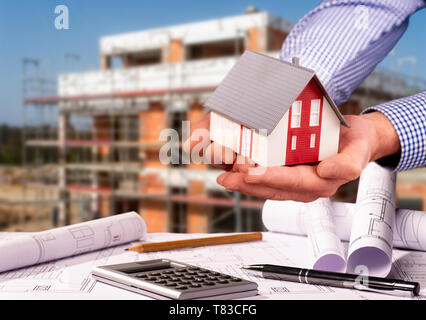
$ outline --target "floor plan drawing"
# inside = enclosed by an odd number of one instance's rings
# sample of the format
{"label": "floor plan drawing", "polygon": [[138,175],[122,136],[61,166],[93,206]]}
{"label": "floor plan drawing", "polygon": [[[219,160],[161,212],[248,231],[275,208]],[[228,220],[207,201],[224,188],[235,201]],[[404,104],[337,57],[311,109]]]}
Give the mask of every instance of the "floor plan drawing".
{"label": "floor plan drawing", "polygon": [[[141,254],[125,250],[130,244],[111,247],[38,265],[0,273],[0,299],[151,299],[144,296],[95,281],[91,276],[91,272],[94,266],[153,259],[166,257],[170,259],[180,261],[237,276],[257,282],[259,286],[259,294],[249,299],[400,299],[400,297],[346,289],[312,285],[261,278],[259,275],[240,268],[244,264],[267,263],[303,267],[308,267],[310,262],[306,258],[306,253],[309,248],[309,242],[306,237],[270,232],[264,232],[262,241],[175,250],[164,252],[156,252]],[[394,265],[392,269],[397,277],[419,280],[422,285],[426,285],[426,280],[424,276],[424,265],[426,261],[426,252],[418,252],[411,256],[411,251],[396,250],[394,256]],[[147,235],[147,240],[152,242],[185,239],[210,235],[206,234],[183,234],[156,233]],[[0,244],[2,235],[0,232]]]}
{"label": "floor plan drawing", "polygon": [[[356,204],[330,201],[329,210],[331,214],[337,237],[341,240],[350,242],[347,258],[347,272],[353,272],[357,266],[365,266],[369,269],[370,275],[384,276],[389,273],[391,265],[393,247],[426,251],[426,233],[419,232],[426,229],[426,212],[395,208],[395,185],[396,177],[394,173],[371,162],[361,175]],[[308,235],[308,231],[304,225],[304,219],[312,212],[311,217],[315,217],[313,211],[318,211],[308,203],[289,201],[277,201],[267,200],[264,205],[262,213],[262,220],[267,230],[289,234]]]}
{"label": "floor plan drawing", "polygon": [[331,212],[330,199],[321,198],[313,202],[309,203],[303,215],[303,220],[308,238],[311,244],[310,248],[312,249],[312,264],[311,268],[318,270],[332,271],[337,272],[344,272],[346,269],[346,262],[340,238],[337,236],[333,219]]}
{"label": "floor plan drawing", "polygon": [[347,263],[347,271],[350,273],[357,273],[356,269],[361,267],[368,269],[369,275],[376,276],[386,276],[390,271],[392,259],[393,230],[395,221],[395,192],[396,174],[390,170],[382,167],[371,161],[363,171],[360,178],[355,209],[352,222]]}
{"label": "floor plan drawing", "polygon": [[135,212],[125,213],[68,226],[52,229],[32,234],[25,234],[9,241],[4,241],[0,242],[0,272],[41,263],[96,250],[140,239],[143,240],[146,236],[146,224],[140,215]]}
{"label": "floor plan drawing", "polygon": [[[421,211],[397,208],[395,214],[395,223],[393,233],[393,248],[408,249],[426,251],[426,233],[421,231],[426,230],[426,212]],[[307,235],[305,228],[300,227],[303,215],[309,208],[307,203],[298,202],[294,202],[288,206],[288,201],[275,201],[268,200],[265,204],[262,217],[265,227],[270,231],[301,235]],[[342,241],[349,241],[353,216],[356,208],[356,204],[331,201],[331,212],[335,225],[336,233]]]}
{"label": "floor plan drawing", "polygon": [[418,250],[426,250],[426,215],[424,212],[404,209],[397,209],[394,239],[394,244],[399,247],[411,248]]}

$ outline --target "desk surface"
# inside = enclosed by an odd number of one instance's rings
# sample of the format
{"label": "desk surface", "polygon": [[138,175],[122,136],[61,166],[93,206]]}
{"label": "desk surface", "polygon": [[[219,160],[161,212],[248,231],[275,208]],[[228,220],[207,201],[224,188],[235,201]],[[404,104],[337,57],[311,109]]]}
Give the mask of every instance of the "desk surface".
{"label": "desk surface", "polygon": [[[251,272],[239,269],[243,264],[266,263],[306,267],[309,254],[308,238],[304,237],[277,233],[265,232],[262,241],[159,252],[147,253],[139,253],[123,250],[132,244],[114,247],[16,270],[0,273],[0,299],[150,299],[144,296],[101,283],[93,279],[90,274],[93,267],[100,265],[121,263],[125,262],[161,258],[167,258],[209,268],[221,272],[255,281],[259,284],[259,295],[249,299],[402,299],[397,297],[373,293],[369,293],[346,289],[310,285],[259,278]],[[393,265],[390,276],[420,282],[422,287],[426,287],[426,252],[394,250]],[[163,241],[183,239],[203,236],[201,234],[150,233],[147,241]],[[0,233],[0,241],[18,236],[16,233]]]}

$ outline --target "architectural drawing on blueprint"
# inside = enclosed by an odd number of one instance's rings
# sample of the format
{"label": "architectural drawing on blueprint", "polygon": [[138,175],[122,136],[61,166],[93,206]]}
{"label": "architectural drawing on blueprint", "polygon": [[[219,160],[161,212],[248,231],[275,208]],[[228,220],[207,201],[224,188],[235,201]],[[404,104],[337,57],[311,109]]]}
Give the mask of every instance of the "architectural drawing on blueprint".
{"label": "architectural drawing on blueprint", "polygon": [[0,243],[0,272],[53,260],[104,248],[140,239],[144,239],[146,235],[146,224],[140,215],[135,212],[125,213],[68,226],[53,229],[28,235],[24,235],[12,240]]}
{"label": "architectural drawing on blueprint", "polygon": [[404,209],[398,209],[396,216],[394,240],[394,245],[401,247],[409,248],[419,250],[426,250],[426,213],[421,211],[417,211]]}
{"label": "architectural drawing on blueprint", "polygon": [[337,272],[344,272],[346,269],[346,260],[344,254],[343,247],[340,239],[336,233],[333,219],[331,211],[331,201],[327,198],[321,198],[308,204],[307,209],[304,213],[303,220],[309,240],[311,244],[313,258],[311,268],[318,270],[321,270]]}
{"label": "architectural drawing on blueprint", "polygon": [[[241,269],[241,265],[256,263],[266,263],[305,267],[310,263],[305,259],[309,244],[306,237],[276,233],[266,232],[263,237],[263,241],[176,250],[166,252],[155,252],[143,254],[125,250],[130,244],[116,246],[26,268],[0,273],[0,299],[150,299],[144,296],[95,281],[90,274],[95,266],[161,258],[166,256],[170,259],[204,267],[257,282],[259,286],[259,295],[249,299],[401,299],[397,297],[347,289],[319,286],[262,278],[248,270]],[[407,256],[408,251],[396,250],[398,271],[407,279],[420,279],[426,260],[426,251]],[[148,234],[147,240],[152,242],[185,239],[210,235],[204,234],[179,234],[160,233]],[[426,285],[426,281],[423,277],[422,285]]]}
{"label": "architectural drawing on blueprint", "polygon": [[[308,235],[303,224],[303,218],[305,214],[309,209],[309,204],[300,202],[288,201],[276,201],[266,200],[262,216],[265,227],[270,231],[301,235]],[[406,209],[396,209],[394,230],[393,235],[393,247],[404,249],[408,249],[426,251],[426,233],[421,231],[426,229],[426,212]],[[353,216],[354,216],[356,205],[352,203],[335,202],[331,200],[331,212],[335,226],[336,233],[342,241],[349,241]]]}
{"label": "architectural drawing on blueprint", "polygon": [[361,175],[358,190],[355,211],[352,222],[350,242],[348,251],[347,268],[347,272],[352,273],[360,273],[356,270],[361,267],[368,270],[369,275],[376,276],[387,276],[391,268],[392,256],[393,230],[395,219],[395,190],[396,174],[388,169],[384,168],[371,161],[363,171]]}
{"label": "architectural drawing on blueprint", "polygon": [[393,247],[391,242],[393,229],[395,208],[394,201],[394,195],[386,190],[375,188],[367,189],[365,196],[356,204],[356,211],[365,212],[365,215],[368,215],[368,227],[365,233],[360,235],[356,238],[352,239],[351,244],[355,246],[357,242],[369,237],[379,239],[390,249]]}

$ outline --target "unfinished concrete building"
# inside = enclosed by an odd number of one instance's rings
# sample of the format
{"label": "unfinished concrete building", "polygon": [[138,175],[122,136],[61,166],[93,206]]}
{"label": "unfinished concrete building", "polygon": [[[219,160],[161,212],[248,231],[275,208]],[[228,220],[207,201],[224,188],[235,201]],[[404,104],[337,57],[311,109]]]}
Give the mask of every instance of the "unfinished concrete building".
{"label": "unfinished concrete building", "polygon": [[[278,57],[281,46],[292,26],[290,22],[265,12],[251,12],[238,16],[102,37],[100,41],[100,70],[61,74],[58,80],[58,92],[56,96],[29,97],[24,102],[28,106],[56,105],[59,111],[56,137],[49,139],[27,139],[27,148],[55,148],[59,158],[57,187],[60,195],[60,215],[63,224],[73,222],[70,210],[72,200],[81,197],[89,200],[86,209],[91,217],[104,216],[134,210],[146,218],[149,232],[166,231],[184,232],[247,231],[260,228],[260,210],[264,201],[235,193],[229,193],[216,183],[216,177],[222,172],[204,164],[183,164],[165,165],[159,161],[159,151],[164,141],[159,140],[160,132],[166,128],[173,128],[182,136],[182,121],[196,122],[207,112],[202,105],[246,48]],[[364,107],[407,94],[407,87],[400,77],[375,72],[365,81],[348,102],[340,107],[342,113],[358,113]],[[386,85],[381,77],[386,77]]]}

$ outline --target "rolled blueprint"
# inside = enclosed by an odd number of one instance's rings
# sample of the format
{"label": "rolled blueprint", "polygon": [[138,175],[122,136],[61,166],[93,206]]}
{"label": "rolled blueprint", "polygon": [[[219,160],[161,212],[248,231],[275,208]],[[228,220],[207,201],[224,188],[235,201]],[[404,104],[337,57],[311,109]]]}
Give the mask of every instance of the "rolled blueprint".
{"label": "rolled blueprint", "polygon": [[[278,232],[306,236],[307,232],[302,220],[305,212],[309,210],[309,203],[290,201],[277,201],[267,200],[264,205],[262,215],[262,219],[266,229],[273,232]],[[393,236],[393,247],[403,249],[426,251],[426,212],[406,209],[396,209],[395,220],[395,224]],[[355,211],[355,203],[335,202],[331,201],[331,212],[335,226],[335,230],[338,237],[343,241],[349,241],[353,216]]]}
{"label": "rolled blueprint", "polygon": [[330,208],[330,199],[321,198],[308,204],[308,209],[303,218],[302,222],[305,226],[310,243],[313,257],[312,269],[336,272],[345,272],[346,268],[346,262],[340,238],[337,236]]}
{"label": "rolled blueprint", "polygon": [[[347,267],[348,272],[365,274],[365,272],[372,276],[386,276],[390,270],[392,258],[392,247],[394,242],[396,247],[422,250],[426,251],[426,231],[423,235],[419,232],[426,227],[426,216],[425,212],[400,209],[395,212],[395,174],[386,169],[381,167],[374,163],[370,163],[361,176],[356,204],[334,202],[330,202],[329,208],[332,215],[336,234],[341,240],[350,241],[348,252]],[[305,220],[312,208],[309,203],[305,203],[290,201],[273,201],[269,200],[264,203],[262,218],[267,230],[309,236]]]}
{"label": "rolled blueprint", "polygon": [[383,277],[387,276],[390,271],[392,262],[393,234],[395,215],[395,190],[396,174],[389,170],[380,166],[374,162],[370,162],[363,171],[360,178],[357,196],[355,212],[353,217],[350,241],[348,252],[347,269],[348,273],[361,273],[357,270],[366,269],[369,275]]}
{"label": "rolled blueprint", "polygon": [[14,269],[75,255],[121,244],[140,239],[145,239],[147,230],[146,225],[142,217],[135,212],[129,212],[99,219],[44,231],[31,234],[27,234],[15,239],[0,242],[0,272]]}

